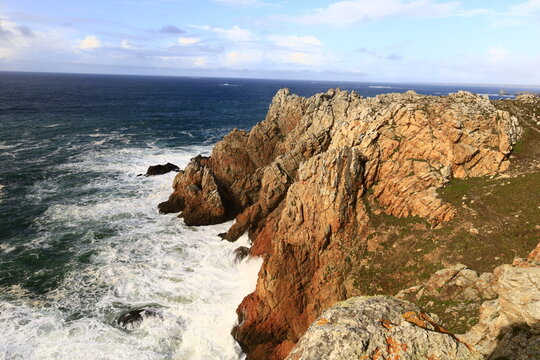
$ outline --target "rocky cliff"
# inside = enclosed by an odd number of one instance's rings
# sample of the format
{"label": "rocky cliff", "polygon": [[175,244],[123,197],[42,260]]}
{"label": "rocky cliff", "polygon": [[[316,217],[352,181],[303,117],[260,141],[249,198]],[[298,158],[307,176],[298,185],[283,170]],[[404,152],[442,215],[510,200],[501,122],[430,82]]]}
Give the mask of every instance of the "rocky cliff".
{"label": "rocky cliff", "polygon": [[[400,291],[396,298],[386,297],[360,297],[341,302],[326,310],[309,328],[288,356],[286,360],[315,359],[457,359],[501,359],[524,360],[540,358],[540,244],[526,259],[516,258],[512,264],[503,264],[490,273],[479,274],[461,264],[437,271],[425,284]],[[398,298],[408,298],[420,302],[427,297],[432,304],[437,301],[446,302],[445,310],[453,311],[452,306],[464,300],[470,305],[477,301],[481,302],[479,322],[465,334],[453,335],[442,327],[434,314],[428,315],[413,304]]]}
{"label": "rocky cliff", "polygon": [[[308,98],[298,97],[285,89],[279,91],[273,100],[266,118],[249,132],[234,130],[216,145],[210,157],[197,157],[175,178],[171,198],[159,206],[161,212],[179,212],[188,225],[205,225],[235,218],[235,223],[223,237],[232,242],[247,231],[252,241],[251,255],[264,257],[255,292],[246,297],[238,309],[239,324],[232,333],[248,354],[248,359],[283,359],[312,322],[327,308],[337,302],[367,292],[359,283],[359,269],[369,269],[368,254],[390,255],[400,243],[390,243],[388,234],[379,230],[376,219],[385,216],[397,219],[425,219],[424,229],[439,227],[457,216],[458,208],[440,197],[438,190],[454,178],[493,176],[508,169],[510,153],[522,131],[515,116],[495,106],[486,98],[463,92],[443,97],[422,96],[412,92],[364,98],[353,92],[334,90]],[[443,256],[434,249],[430,254],[422,254],[427,262]],[[381,270],[385,258],[377,263],[382,277],[390,275]],[[405,273],[396,273],[397,277],[405,279]]]}

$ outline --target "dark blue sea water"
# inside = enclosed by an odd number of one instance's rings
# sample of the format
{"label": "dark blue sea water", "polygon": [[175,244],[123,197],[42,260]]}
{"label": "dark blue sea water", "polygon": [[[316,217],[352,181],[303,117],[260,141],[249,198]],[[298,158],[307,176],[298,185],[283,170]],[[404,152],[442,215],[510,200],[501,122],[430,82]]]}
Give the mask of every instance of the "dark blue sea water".
{"label": "dark blue sea water", "polygon": [[[198,78],[10,73],[0,73],[0,276],[0,358],[13,359],[151,359],[237,359],[242,357],[241,351],[229,334],[235,320],[234,310],[244,295],[253,290],[260,261],[256,260],[235,264],[231,253],[239,244],[222,243],[216,235],[227,228],[227,224],[201,228],[189,228],[173,215],[158,215],[156,205],[168,197],[174,174],[151,178],[136,177],[150,165],[171,162],[184,167],[192,156],[209,153],[213,144],[234,128],[248,129],[263,119],[273,95],[283,86],[300,95],[309,96],[332,87],[354,90],[365,96],[412,89],[423,94],[440,95],[461,90],[496,96],[501,87],[446,85],[357,83]],[[141,328],[128,331],[118,326],[114,320],[122,311],[145,306],[159,309],[160,316],[146,320]],[[530,89],[502,87],[507,93]]]}

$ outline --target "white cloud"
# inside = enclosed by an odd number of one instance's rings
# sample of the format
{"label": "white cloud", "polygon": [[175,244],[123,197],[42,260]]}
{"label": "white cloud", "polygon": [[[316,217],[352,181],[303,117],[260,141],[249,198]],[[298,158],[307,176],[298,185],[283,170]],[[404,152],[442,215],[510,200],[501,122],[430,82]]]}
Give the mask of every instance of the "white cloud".
{"label": "white cloud", "polygon": [[80,42],[78,48],[84,50],[89,49],[93,49],[101,47],[101,43],[99,39],[95,36],[87,36],[82,40]]}
{"label": "white cloud", "polygon": [[273,4],[269,2],[258,0],[212,0],[212,1],[232,6],[240,7],[257,6],[276,7],[280,7],[281,3],[277,4]]}
{"label": "white cloud", "polygon": [[228,29],[221,28],[217,27],[212,27],[207,25],[203,26],[198,26],[192,25],[192,27],[199,29],[213,32],[225,39],[234,42],[245,42],[258,40],[258,38],[251,32],[249,30],[243,29],[236,25]]}
{"label": "white cloud", "polygon": [[260,62],[263,58],[263,54],[259,51],[255,50],[244,50],[242,51],[231,51],[225,54],[225,65],[233,68],[242,67]]}
{"label": "white cloud", "polygon": [[14,49],[6,48],[0,46],[0,61],[9,59],[15,55],[15,53]]}
{"label": "white cloud", "polygon": [[209,59],[205,56],[190,57],[188,56],[163,56],[158,58],[164,62],[171,63],[175,63],[181,67],[188,68],[209,68]]}
{"label": "white cloud", "polygon": [[281,35],[272,35],[268,37],[268,38],[277,45],[280,46],[290,48],[303,48],[318,47],[322,45],[320,40],[313,36],[297,36],[291,35],[287,36]]}
{"label": "white cloud", "polygon": [[304,15],[289,19],[297,22],[311,24],[321,24],[344,25],[386,18],[400,17],[409,18],[433,18],[450,16],[458,11],[460,6],[459,2],[436,3],[431,0],[348,0],[331,3],[328,7],[315,9]]}
{"label": "white cloud", "polygon": [[507,58],[508,52],[507,48],[500,44],[490,47],[487,51],[488,57],[490,62],[499,62],[503,61]]}
{"label": "white cloud", "polygon": [[13,58],[22,49],[30,47],[32,40],[33,35],[31,36],[26,36],[24,32],[21,31],[22,27],[12,22],[6,21],[2,21],[0,17],[0,59],[4,59]]}
{"label": "white cloud", "polygon": [[261,3],[257,0],[213,0],[214,2],[223,3],[229,5],[240,6],[244,6],[255,5]]}
{"label": "white cloud", "polygon": [[120,46],[122,47],[120,48],[127,49],[133,49],[134,47],[130,44],[128,40],[124,39],[123,41],[122,39]]}
{"label": "white cloud", "polygon": [[192,58],[194,68],[195,67],[200,68],[204,68],[208,67],[208,58],[203,56],[199,57],[196,57]]}
{"label": "white cloud", "polygon": [[285,56],[284,61],[286,62],[304,65],[312,65],[316,63],[316,62],[313,55],[308,54],[300,52],[292,52],[294,53],[289,53]]}
{"label": "white cloud", "polygon": [[201,39],[200,38],[186,37],[182,37],[178,38],[178,43],[182,45],[192,45],[197,43],[201,41]]}
{"label": "white cloud", "polygon": [[523,2],[511,7],[509,15],[518,16],[523,16],[527,17],[532,16],[540,16],[540,0],[528,0],[530,1]]}

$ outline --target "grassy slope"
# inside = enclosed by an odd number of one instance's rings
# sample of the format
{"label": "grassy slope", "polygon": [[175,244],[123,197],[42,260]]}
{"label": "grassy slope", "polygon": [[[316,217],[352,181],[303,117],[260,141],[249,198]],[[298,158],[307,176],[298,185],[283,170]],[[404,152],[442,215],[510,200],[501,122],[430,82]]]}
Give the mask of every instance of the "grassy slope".
{"label": "grassy slope", "polygon": [[[526,131],[520,142],[516,145],[511,158],[511,168],[507,173],[495,178],[475,178],[462,180],[454,179],[439,191],[440,196],[459,210],[455,219],[434,229],[420,218],[397,218],[385,215],[372,215],[373,232],[368,235],[368,247],[363,240],[358,248],[353,250],[358,260],[353,270],[354,286],[361,294],[395,294],[401,289],[415,285],[430,277],[437,270],[456,263],[461,263],[479,272],[487,272],[504,263],[511,263],[514,258],[526,256],[537,244],[540,239],[540,132],[536,131],[535,122],[522,116]],[[463,302],[443,302],[432,299],[423,299],[419,303],[426,311],[436,313],[448,329],[460,334],[474,324],[479,303]],[[499,101],[494,104],[503,109],[513,106],[512,102]],[[526,109],[534,118],[534,109]]]}

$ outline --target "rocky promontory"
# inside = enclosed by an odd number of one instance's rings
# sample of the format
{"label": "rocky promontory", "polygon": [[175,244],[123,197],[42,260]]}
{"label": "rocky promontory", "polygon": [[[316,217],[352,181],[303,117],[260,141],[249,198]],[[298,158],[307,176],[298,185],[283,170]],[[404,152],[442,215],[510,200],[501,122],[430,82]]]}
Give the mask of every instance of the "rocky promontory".
{"label": "rocky promontory", "polygon": [[[481,236],[480,230],[461,218],[461,204],[445,199],[440,190],[456,179],[495,177],[509,169],[512,149],[522,134],[517,113],[484,97],[465,92],[440,97],[419,95],[411,91],[401,94],[387,94],[365,99],[354,92],[334,90],[308,98],[299,97],[284,89],[276,93],[265,120],[255,125],[250,132],[234,130],[215,146],[210,157],[196,157],[174,180],[172,196],[159,206],[161,212],[180,212],[187,225],[205,225],[236,219],[224,238],[234,241],[247,232],[252,242],[250,255],[264,258],[255,292],[247,296],[238,308],[239,324],[232,332],[250,359],[284,359],[308,328],[326,309],[347,298],[375,293],[391,294],[416,284],[424,272],[433,272],[444,265],[467,256],[450,248],[462,230]],[[458,222],[459,226],[447,234],[448,243],[436,247],[433,233]],[[513,253],[522,252],[531,245],[528,236]],[[422,232],[421,237],[410,237],[412,231]],[[477,249],[491,246],[483,240]],[[422,236],[426,239],[425,245],[417,243]],[[492,256],[486,266],[492,266]]]}

